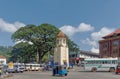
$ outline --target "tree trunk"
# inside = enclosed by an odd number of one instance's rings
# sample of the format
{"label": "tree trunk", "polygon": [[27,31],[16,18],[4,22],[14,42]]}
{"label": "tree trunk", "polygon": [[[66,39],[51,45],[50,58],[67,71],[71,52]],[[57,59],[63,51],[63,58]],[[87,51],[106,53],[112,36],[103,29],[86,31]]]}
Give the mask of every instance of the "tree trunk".
{"label": "tree trunk", "polygon": [[41,54],[39,52],[38,55],[39,53],[38,60],[39,58],[38,63],[41,63],[42,58],[41,60]]}

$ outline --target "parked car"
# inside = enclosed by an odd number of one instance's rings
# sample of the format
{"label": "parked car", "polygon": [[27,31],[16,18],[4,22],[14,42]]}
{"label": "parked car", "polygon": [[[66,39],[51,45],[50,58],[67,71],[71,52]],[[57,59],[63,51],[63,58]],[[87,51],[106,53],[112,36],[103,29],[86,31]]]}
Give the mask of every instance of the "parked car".
{"label": "parked car", "polygon": [[14,63],[12,68],[11,66],[11,68],[7,65],[5,69],[6,69],[6,72],[10,72],[8,73],[15,72],[24,72],[25,69],[24,64],[19,63],[15,63]]}
{"label": "parked car", "polygon": [[6,63],[5,66],[4,64],[2,68],[3,72],[7,72],[8,66]]}

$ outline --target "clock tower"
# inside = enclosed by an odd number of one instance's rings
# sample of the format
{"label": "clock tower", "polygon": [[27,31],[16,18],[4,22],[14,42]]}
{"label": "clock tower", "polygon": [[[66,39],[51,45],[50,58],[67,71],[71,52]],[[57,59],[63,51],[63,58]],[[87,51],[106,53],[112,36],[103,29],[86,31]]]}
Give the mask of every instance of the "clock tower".
{"label": "clock tower", "polygon": [[56,37],[56,45],[54,49],[54,63],[58,63],[60,65],[66,65],[68,68],[69,64],[69,60],[68,47],[67,42],[66,44],[67,40],[66,42],[67,39],[66,35],[62,32],[60,31]]}

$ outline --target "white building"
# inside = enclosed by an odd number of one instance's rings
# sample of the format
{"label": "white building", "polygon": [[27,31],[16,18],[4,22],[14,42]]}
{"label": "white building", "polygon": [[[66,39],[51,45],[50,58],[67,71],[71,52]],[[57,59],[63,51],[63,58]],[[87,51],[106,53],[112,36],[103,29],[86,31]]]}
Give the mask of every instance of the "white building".
{"label": "white building", "polygon": [[0,55],[0,64],[6,64],[6,57],[2,55]]}
{"label": "white building", "polygon": [[70,59],[70,61],[76,64],[78,64],[82,62],[85,58],[99,58],[99,54],[97,53],[92,52],[88,51],[80,50],[80,52],[78,53],[73,53],[69,55]]}
{"label": "white building", "polygon": [[66,42],[66,37],[64,33],[63,32],[59,32],[59,33],[56,37],[56,47],[54,49],[54,63],[58,63],[60,65],[65,65],[69,66],[69,59],[68,50],[68,46]]}
{"label": "white building", "polygon": [[79,54],[78,55],[79,58],[99,58],[99,54],[97,53],[86,51],[81,50]]}

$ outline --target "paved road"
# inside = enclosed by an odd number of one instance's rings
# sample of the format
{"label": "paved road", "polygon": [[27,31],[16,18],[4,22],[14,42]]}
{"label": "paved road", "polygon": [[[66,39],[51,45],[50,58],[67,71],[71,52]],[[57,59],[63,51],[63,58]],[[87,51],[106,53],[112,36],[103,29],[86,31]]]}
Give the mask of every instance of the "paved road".
{"label": "paved road", "polygon": [[32,72],[34,71],[30,72],[19,73],[15,73],[13,77],[5,78],[8,79],[120,79],[120,75],[117,75],[113,73],[109,72],[84,72],[81,68],[77,68],[74,70],[70,70],[68,76],[62,77],[56,77],[52,76],[52,72],[48,71],[46,72],[42,72],[38,71],[36,72],[37,71]]}

